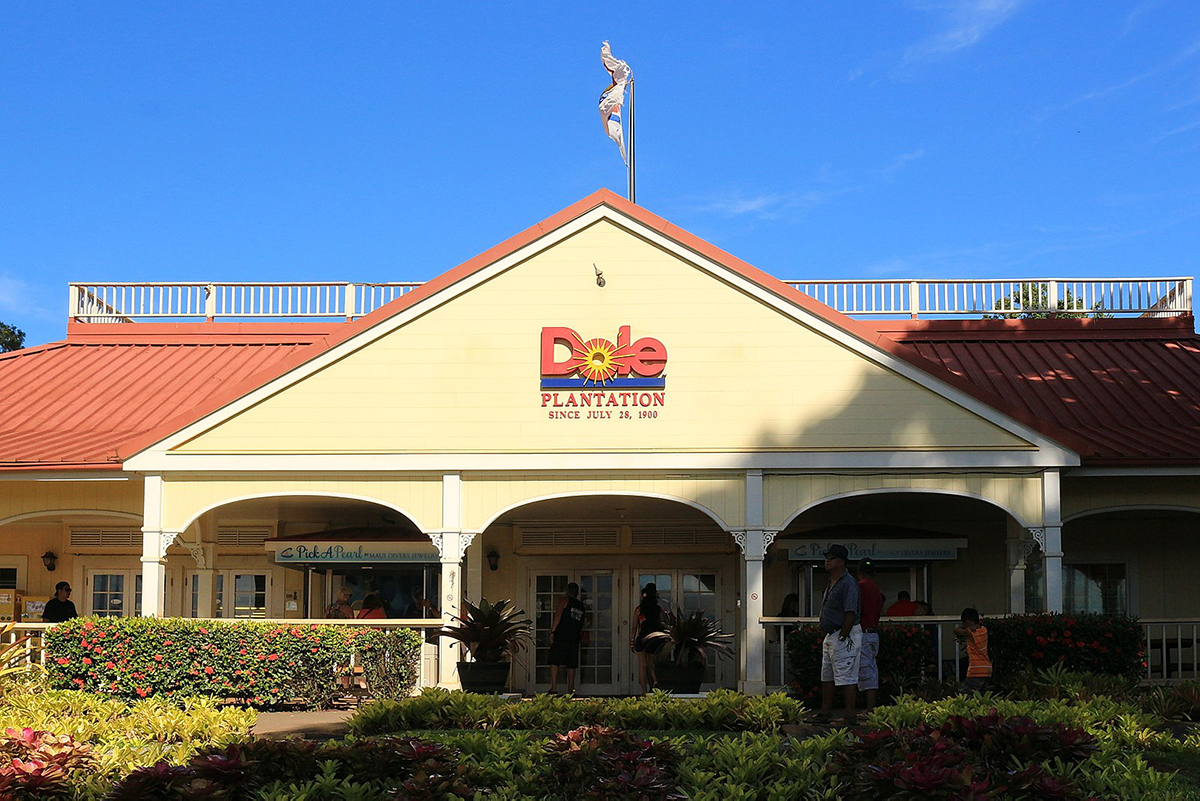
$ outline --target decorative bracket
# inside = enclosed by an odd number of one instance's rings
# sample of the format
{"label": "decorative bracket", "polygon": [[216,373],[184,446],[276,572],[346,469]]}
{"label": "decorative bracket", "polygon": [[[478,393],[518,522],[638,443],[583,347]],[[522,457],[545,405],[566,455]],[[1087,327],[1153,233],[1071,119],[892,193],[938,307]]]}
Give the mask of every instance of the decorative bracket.
{"label": "decorative bracket", "polygon": [[1034,541],[1044,554],[1046,551],[1046,533],[1045,528],[1037,527],[1039,528],[1030,528],[1029,531]]}
{"label": "decorative bracket", "polygon": [[438,551],[439,558],[443,557],[444,540],[444,536],[442,532],[433,532],[428,535]]}
{"label": "decorative bracket", "polygon": [[187,549],[194,560],[198,569],[207,569],[206,558],[205,552],[202,543],[185,542],[184,545]]}

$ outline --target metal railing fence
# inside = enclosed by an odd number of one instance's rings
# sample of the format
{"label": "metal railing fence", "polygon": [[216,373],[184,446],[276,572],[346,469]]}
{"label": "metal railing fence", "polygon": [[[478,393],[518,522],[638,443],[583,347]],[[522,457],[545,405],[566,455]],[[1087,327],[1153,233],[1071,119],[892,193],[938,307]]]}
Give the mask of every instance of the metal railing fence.
{"label": "metal railing fence", "polygon": [[[1141,618],[1139,622],[1143,629],[1146,654],[1144,680],[1148,682],[1175,682],[1200,680],[1200,618]],[[953,628],[960,624],[957,617],[934,616],[922,617],[882,618],[881,623],[929,626],[935,637],[930,662],[937,667],[934,674],[938,680],[961,677],[966,664],[965,651],[953,635]],[[789,682],[790,667],[783,641],[785,631],[805,625],[817,625],[818,619],[814,617],[783,618],[779,617],[761,617],[760,622],[768,631],[769,648],[768,685],[783,686]]]}
{"label": "metal railing fence", "polygon": [[1192,277],[1148,277],[1144,278],[1052,278],[941,280],[786,280],[787,284],[840,312],[853,316],[874,317],[924,317],[1053,315],[1059,317],[1117,316],[1175,316],[1192,313]]}
{"label": "metal railing fence", "polygon": [[332,282],[236,283],[89,283],[70,283],[69,317],[79,322],[102,323],[132,322],[140,320],[249,320],[291,318],[350,320],[368,314],[419,286],[420,282],[363,283]]}

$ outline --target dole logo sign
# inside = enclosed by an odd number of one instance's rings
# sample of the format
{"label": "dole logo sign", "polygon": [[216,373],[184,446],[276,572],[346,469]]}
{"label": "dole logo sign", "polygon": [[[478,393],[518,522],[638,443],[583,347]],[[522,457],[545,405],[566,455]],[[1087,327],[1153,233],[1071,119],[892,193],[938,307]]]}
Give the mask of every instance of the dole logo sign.
{"label": "dole logo sign", "polygon": [[[615,342],[604,338],[594,338],[586,341],[574,330],[564,327],[543,327],[541,337],[541,389],[547,389],[596,387],[605,389],[630,388],[665,388],[666,347],[657,339],[647,336],[631,342],[631,326],[626,325],[619,328]],[[566,353],[565,359],[559,360],[560,353]]]}

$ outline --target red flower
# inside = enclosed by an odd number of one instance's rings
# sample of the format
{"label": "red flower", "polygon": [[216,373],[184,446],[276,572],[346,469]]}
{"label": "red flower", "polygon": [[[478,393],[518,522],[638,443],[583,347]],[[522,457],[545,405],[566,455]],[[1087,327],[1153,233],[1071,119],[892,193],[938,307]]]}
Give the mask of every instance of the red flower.
{"label": "red flower", "polygon": [[278,654],[271,654],[267,657],[268,661],[275,661],[279,659],[279,658]]}
{"label": "red flower", "polygon": [[204,669],[205,673],[210,675],[214,673],[214,669],[210,666],[206,666]]}
{"label": "red flower", "polygon": [[57,664],[62,665],[67,665],[70,660],[64,657],[60,657],[56,659]]}
{"label": "red flower", "polygon": [[162,655],[158,654],[154,654],[152,658],[156,661],[161,662],[163,658]]}
{"label": "red flower", "polygon": [[86,622],[83,626],[84,631],[89,631],[93,629],[95,627],[93,623],[91,622]]}
{"label": "red flower", "polygon": [[207,634],[209,633],[207,629],[202,627],[198,631],[202,634]]}
{"label": "red flower", "polygon": [[113,670],[117,667],[116,666],[113,662],[109,661],[105,663],[104,667],[109,670]]}
{"label": "red flower", "polygon": [[82,661],[84,665],[90,666],[93,662],[92,658],[87,657],[83,657]]}
{"label": "red flower", "polygon": [[141,697],[146,697],[150,692],[145,688],[139,687],[134,690]]}

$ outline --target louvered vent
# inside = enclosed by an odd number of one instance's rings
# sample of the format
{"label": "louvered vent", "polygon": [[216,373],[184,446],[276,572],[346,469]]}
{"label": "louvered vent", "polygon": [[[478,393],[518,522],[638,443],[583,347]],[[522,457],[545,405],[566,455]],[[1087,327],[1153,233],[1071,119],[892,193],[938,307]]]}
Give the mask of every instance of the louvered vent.
{"label": "louvered vent", "polygon": [[71,527],[70,532],[70,545],[74,548],[98,548],[102,547],[117,548],[142,548],[142,532],[140,528],[81,528]]}
{"label": "louvered vent", "polygon": [[521,532],[521,546],[525,549],[533,549],[548,550],[566,548],[616,548],[619,544],[619,528],[615,525],[587,526],[534,523],[516,523]]}
{"label": "louvered vent", "polygon": [[265,540],[273,534],[271,527],[267,526],[250,526],[246,527],[218,527],[217,540],[219,545],[229,547],[262,548]]}
{"label": "louvered vent", "polygon": [[665,523],[631,523],[631,547],[639,549],[689,547],[724,547],[731,544],[730,536],[721,530],[707,527],[699,528],[693,523]]}

